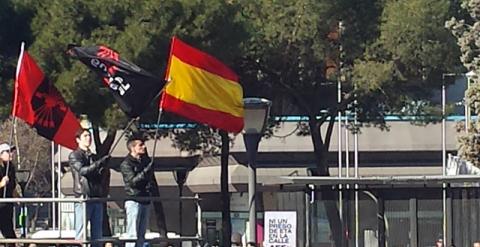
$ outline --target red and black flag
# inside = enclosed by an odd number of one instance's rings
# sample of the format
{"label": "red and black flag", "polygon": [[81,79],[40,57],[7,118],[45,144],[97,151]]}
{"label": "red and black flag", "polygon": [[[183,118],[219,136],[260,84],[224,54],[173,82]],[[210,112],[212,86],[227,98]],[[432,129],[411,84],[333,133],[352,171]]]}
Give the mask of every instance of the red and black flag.
{"label": "red and black flag", "polygon": [[71,149],[76,149],[77,145],[75,138],[75,133],[80,127],[79,121],[70,109],[63,98],[58,91],[47,78],[30,55],[22,49],[17,68],[17,74],[15,82],[15,88],[12,115],[22,119],[28,124],[36,129],[38,134],[58,144]]}
{"label": "red and black flag", "polygon": [[81,47],[70,45],[69,47],[68,54],[78,59],[91,69],[98,73],[102,78],[105,85],[109,88],[120,107],[128,116],[132,118],[140,116],[145,110],[151,102],[160,92],[164,84],[164,80],[154,75],[121,57],[117,52],[105,46]]}

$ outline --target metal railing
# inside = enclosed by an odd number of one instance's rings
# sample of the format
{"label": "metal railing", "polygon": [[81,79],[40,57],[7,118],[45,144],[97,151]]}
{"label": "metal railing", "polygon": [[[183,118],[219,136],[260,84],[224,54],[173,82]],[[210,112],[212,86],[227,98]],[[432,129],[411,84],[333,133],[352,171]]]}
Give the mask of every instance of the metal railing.
{"label": "metal railing", "polygon": [[[190,241],[196,242],[199,247],[202,240],[202,221],[201,216],[202,212],[200,204],[201,199],[197,195],[193,197],[167,198],[157,197],[119,197],[97,198],[0,198],[0,203],[18,203],[22,204],[35,203],[81,203],[83,212],[83,231],[81,240],[62,238],[60,223],[59,226],[59,235],[55,238],[22,238],[14,239],[0,238],[0,244],[40,244],[63,245],[85,245],[99,242],[104,243],[108,242],[117,244],[129,242],[135,242],[137,238],[127,238],[121,237],[117,238],[113,237],[106,237],[96,240],[87,240],[87,228],[88,224],[86,214],[86,206],[87,202],[98,202],[121,201],[126,201],[130,200],[139,201],[147,201],[151,202],[160,201],[194,201],[196,206],[197,216],[197,232],[195,236],[182,236],[171,238],[167,238],[167,236],[163,236],[145,240],[146,242],[157,243],[165,243],[163,242],[176,243]],[[58,218],[59,222],[61,222],[61,218]]]}

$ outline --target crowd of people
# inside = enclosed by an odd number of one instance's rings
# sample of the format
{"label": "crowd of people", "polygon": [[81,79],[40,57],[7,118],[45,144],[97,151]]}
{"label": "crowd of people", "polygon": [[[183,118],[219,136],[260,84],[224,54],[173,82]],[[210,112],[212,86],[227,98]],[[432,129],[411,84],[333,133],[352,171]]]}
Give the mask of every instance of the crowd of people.
{"label": "crowd of people", "polygon": [[[125,243],[125,247],[143,247],[145,240],[145,236],[149,219],[150,197],[158,195],[157,183],[154,176],[153,161],[148,155],[143,137],[139,135],[132,135],[127,142],[128,153],[120,165],[120,170],[122,174],[127,198],[124,205],[126,213],[126,237],[137,241]],[[72,169],[73,181],[73,190],[75,197],[90,199],[108,197],[110,172],[108,164],[111,158],[109,154],[99,156],[91,152],[92,138],[89,129],[80,128],[75,135],[78,148],[69,154],[69,164]],[[84,203],[75,203],[74,209],[75,213],[74,223],[75,229],[75,239],[81,240],[86,232],[85,222],[90,223],[90,238],[93,242],[92,246],[99,247],[105,244],[100,239],[111,236],[111,232],[106,211],[106,202],[95,200]],[[6,198],[18,197],[19,189],[15,176],[15,167],[12,163],[14,146],[5,143],[0,145],[0,193],[5,193]],[[13,222],[13,203],[0,203],[0,231],[5,238],[16,238]],[[166,234],[166,229],[161,229],[161,234]]]}

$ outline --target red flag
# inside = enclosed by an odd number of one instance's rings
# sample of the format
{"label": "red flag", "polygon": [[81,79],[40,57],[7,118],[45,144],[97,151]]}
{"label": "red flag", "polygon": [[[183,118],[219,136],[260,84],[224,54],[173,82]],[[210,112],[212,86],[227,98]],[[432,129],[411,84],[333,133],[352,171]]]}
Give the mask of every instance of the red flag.
{"label": "red flag", "polygon": [[77,149],[77,144],[75,138],[75,133],[80,127],[79,121],[70,109],[63,98],[55,87],[50,83],[36,63],[26,51],[22,51],[17,67],[17,76],[15,82],[15,91],[13,104],[12,115],[22,119],[31,126],[36,128],[38,134],[61,145],[71,149]]}

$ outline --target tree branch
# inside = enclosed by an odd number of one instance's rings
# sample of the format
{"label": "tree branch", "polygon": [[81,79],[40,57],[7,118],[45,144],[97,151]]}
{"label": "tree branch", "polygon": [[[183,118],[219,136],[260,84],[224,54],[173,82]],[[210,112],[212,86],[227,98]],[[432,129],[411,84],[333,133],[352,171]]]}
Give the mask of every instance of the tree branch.
{"label": "tree branch", "polygon": [[312,115],[313,111],[312,110],[309,106],[310,105],[301,95],[296,92],[298,91],[294,89],[289,85],[284,82],[279,74],[263,66],[258,62],[252,59],[251,59],[257,67],[258,69],[263,71],[267,73],[271,76],[275,77],[276,81],[289,92],[292,96],[299,104],[307,114],[308,115]]}
{"label": "tree branch", "polygon": [[99,126],[97,124],[93,124],[92,122],[93,137],[96,148],[97,154],[100,146],[101,146],[101,142],[99,130]]}
{"label": "tree branch", "polygon": [[107,135],[102,144],[100,148],[101,149],[97,149],[97,153],[101,156],[103,156],[109,153],[110,149],[114,142],[116,137],[116,129],[110,129],[107,131]]}
{"label": "tree branch", "polygon": [[353,102],[355,98],[353,93],[347,93],[344,97],[341,102],[337,104],[335,108],[331,108],[325,113],[321,115],[319,121],[320,125],[322,125],[327,121],[328,117],[335,118],[335,116],[338,111],[342,111],[346,109],[348,105],[349,104]]}
{"label": "tree branch", "polygon": [[106,155],[109,151],[115,140],[116,133],[116,129],[108,129],[107,134],[102,144],[100,137],[100,135],[99,126],[95,124],[92,124],[94,143],[95,143],[96,151],[97,155],[102,156]]}
{"label": "tree branch", "polygon": [[35,172],[37,168],[38,163],[39,151],[37,151],[36,154],[33,167],[31,170],[31,174],[30,177],[29,177],[24,189],[26,191],[31,182],[36,176],[34,176]]}

